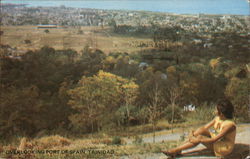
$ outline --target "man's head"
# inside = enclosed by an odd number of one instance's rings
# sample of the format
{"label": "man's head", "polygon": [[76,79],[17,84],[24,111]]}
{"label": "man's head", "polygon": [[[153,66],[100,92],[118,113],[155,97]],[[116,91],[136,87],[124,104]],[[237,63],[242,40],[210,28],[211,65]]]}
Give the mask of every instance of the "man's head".
{"label": "man's head", "polygon": [[232,104],[228,99],[224,98],[225,99],[222,99],[218,102],[217,107],[218,115],[222,115],[226,118],[229,119],[233,119],[234,109],[233,105]]}

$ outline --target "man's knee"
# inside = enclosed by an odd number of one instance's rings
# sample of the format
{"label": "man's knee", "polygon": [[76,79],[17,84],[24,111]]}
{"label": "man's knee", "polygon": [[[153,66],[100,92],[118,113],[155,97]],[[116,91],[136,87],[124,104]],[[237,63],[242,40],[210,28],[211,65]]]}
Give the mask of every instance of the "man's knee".
{"label": "man's knee", "polygon": [[194,131],[193,130],[193,135],[196,136],[202,134],[203,134],[203,133],[205,130],[205,128],[201,127],[199,128]]}

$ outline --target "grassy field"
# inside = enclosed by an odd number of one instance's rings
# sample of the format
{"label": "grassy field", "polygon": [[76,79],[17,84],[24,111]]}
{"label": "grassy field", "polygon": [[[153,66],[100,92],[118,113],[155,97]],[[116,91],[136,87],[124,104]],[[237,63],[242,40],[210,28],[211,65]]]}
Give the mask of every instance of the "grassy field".
{"label": "grassy field", "polygon": [[[142,50],[139,47],[131,46],[131,43],[134,43],[136,41],[144,42],[148,42],[153,41],[149,38],[142,38],[127,36],[126,35],[122,36],[109,33],[111,28],[91,27],[72,27],[64,28],[62,27],[58,28],[54,28],[48,29],[50,33],[45,33],[45,29],[38,29],[37,26],[1,26],[1,30],[4,32],[1,36],[1,44],[7,45],[7,44],[20,50],[24,51],[38,49],[46,45],[52,47],[56,49],[67,49],[71,48],[79,52],[81,50],[87,45],[93,48],[97,48],[102,50],[106,53],[115,52],[126,52],[130,53]],[[25,40],[29,40],[32,42],[28,44],[25,43]]]}

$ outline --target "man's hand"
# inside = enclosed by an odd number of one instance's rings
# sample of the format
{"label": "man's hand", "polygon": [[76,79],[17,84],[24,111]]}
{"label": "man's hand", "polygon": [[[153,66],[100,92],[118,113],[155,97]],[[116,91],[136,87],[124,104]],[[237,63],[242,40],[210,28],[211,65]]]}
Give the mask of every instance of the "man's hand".
{"label": "man's hand", "polygon": [[194,132],[196,131],[193,130],[191,131],[190,132],[188,138],[194,137]]}
{"label": "man's hand", "polygon": [[197,137],[191,136],[193,137],[189,137],[189,142],[194,143],[192,144],[196,144],[200,143],[200,137],[199,136]]}

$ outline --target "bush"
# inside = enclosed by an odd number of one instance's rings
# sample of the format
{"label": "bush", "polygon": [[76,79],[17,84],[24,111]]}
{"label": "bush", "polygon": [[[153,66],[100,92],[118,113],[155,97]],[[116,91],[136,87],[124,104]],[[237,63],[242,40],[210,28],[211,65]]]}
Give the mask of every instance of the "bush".
{"label": "bush", "polygon": [[152,148],[152,152],[155,153],[159,153],[163,150],[162,149],[160,146],[156,145],[155,144]]}
{"label": "bush", "polygon": [[31,44],[31,40],[26,39],[25,41],[24,39],[24,43],[27,44]]}
{"label": "bush", "polygon": [[112,144],[115,145],[121,145],[122,141],[120,137],[118,136],[116,136],[112,138]]}
{"label": "bush", "polygon": [[130,105],[128,107],[130,113],[130,117],[128,119],[127,114],[127,107],[125,106],[121,106],[115,113],[113,117],[113,121],[120,123],[117,125],[121,126],[125,126],[128,125],[132,126],[134,125],[138,125],[140,121],[139,122],[140,118],[139,120],[137,113],[138,115],[138,108],[136,106]]}
{"label": "bush", "polygon": [[[184,122],[182,121],[184,121],[183,117],[183,113],[181,108],[177,106],[175,106],[174,111],[175,109],[174,114],[174,123]],[[170,104],[169,107],[168,105],[164,111],[163,116],[165,119],[167,119],[168,122],[171,123],[172,117],[172,107]]]}
{"label": "bush", "polygon": [[178,139],[182,142],[185,141],[186,135],[184,132],[180,137],[180,139]]}
{"label": "bush", "polygon": [[148,120],[149,116],[149,112],[147,107],[142,107],[144,108],[139,109],[136,115],[137,119],[141,122],[139,123],[145,124],[149,122]]}
{"label": "bush", "polygon": [[35,144],[41,149],[47,149],[56,147],[60,147],[67,146],[71,144],[71,141],[69,139],[62,137],[58,135],[56,135],[54,136],[42,137],[42,138],[35,140]]}
{"label": "bush", "polygon": [[94,139],[90,141],[94,144],[104,144],[108,145],[112,144],[112,143],[111,139],[107,138],[103,138],[105,139]]}
{"label": "bush", "polygon": [[193,123],[198,122],[207,122],[213,119],[215,115],[214,114],[215,108],[214,104],[209,105],[206,103],[203,104],[203,105],[197,108],[196,109],[194,112],[188,112],[184,115],[186,116],[183,118],[189,122]]}
{"label": "bush", "polygon": [[134,144],[138,144],[139,145],[143,143],[143,141],[142,137],[138,136],[135,136],[135,138],[133,142]]}
{"label": "bush", "polygon": [[83,34],[84,32],[82,30],[78,30],[78,34]]}
{"label": "bush", "polygon": [[234,106],[234,110],[235,110],[234,114],[236,118],[238,118],[239,121],[244,122],[248,122],[250,121],[249,116],[249,96],[250,87],[249,82],[250,82],[249,78],[245,78],[241,79],[236,77],[232,77],[234,78],[231,78],[226,87],[225,92],[226,97],[231,101]]}

